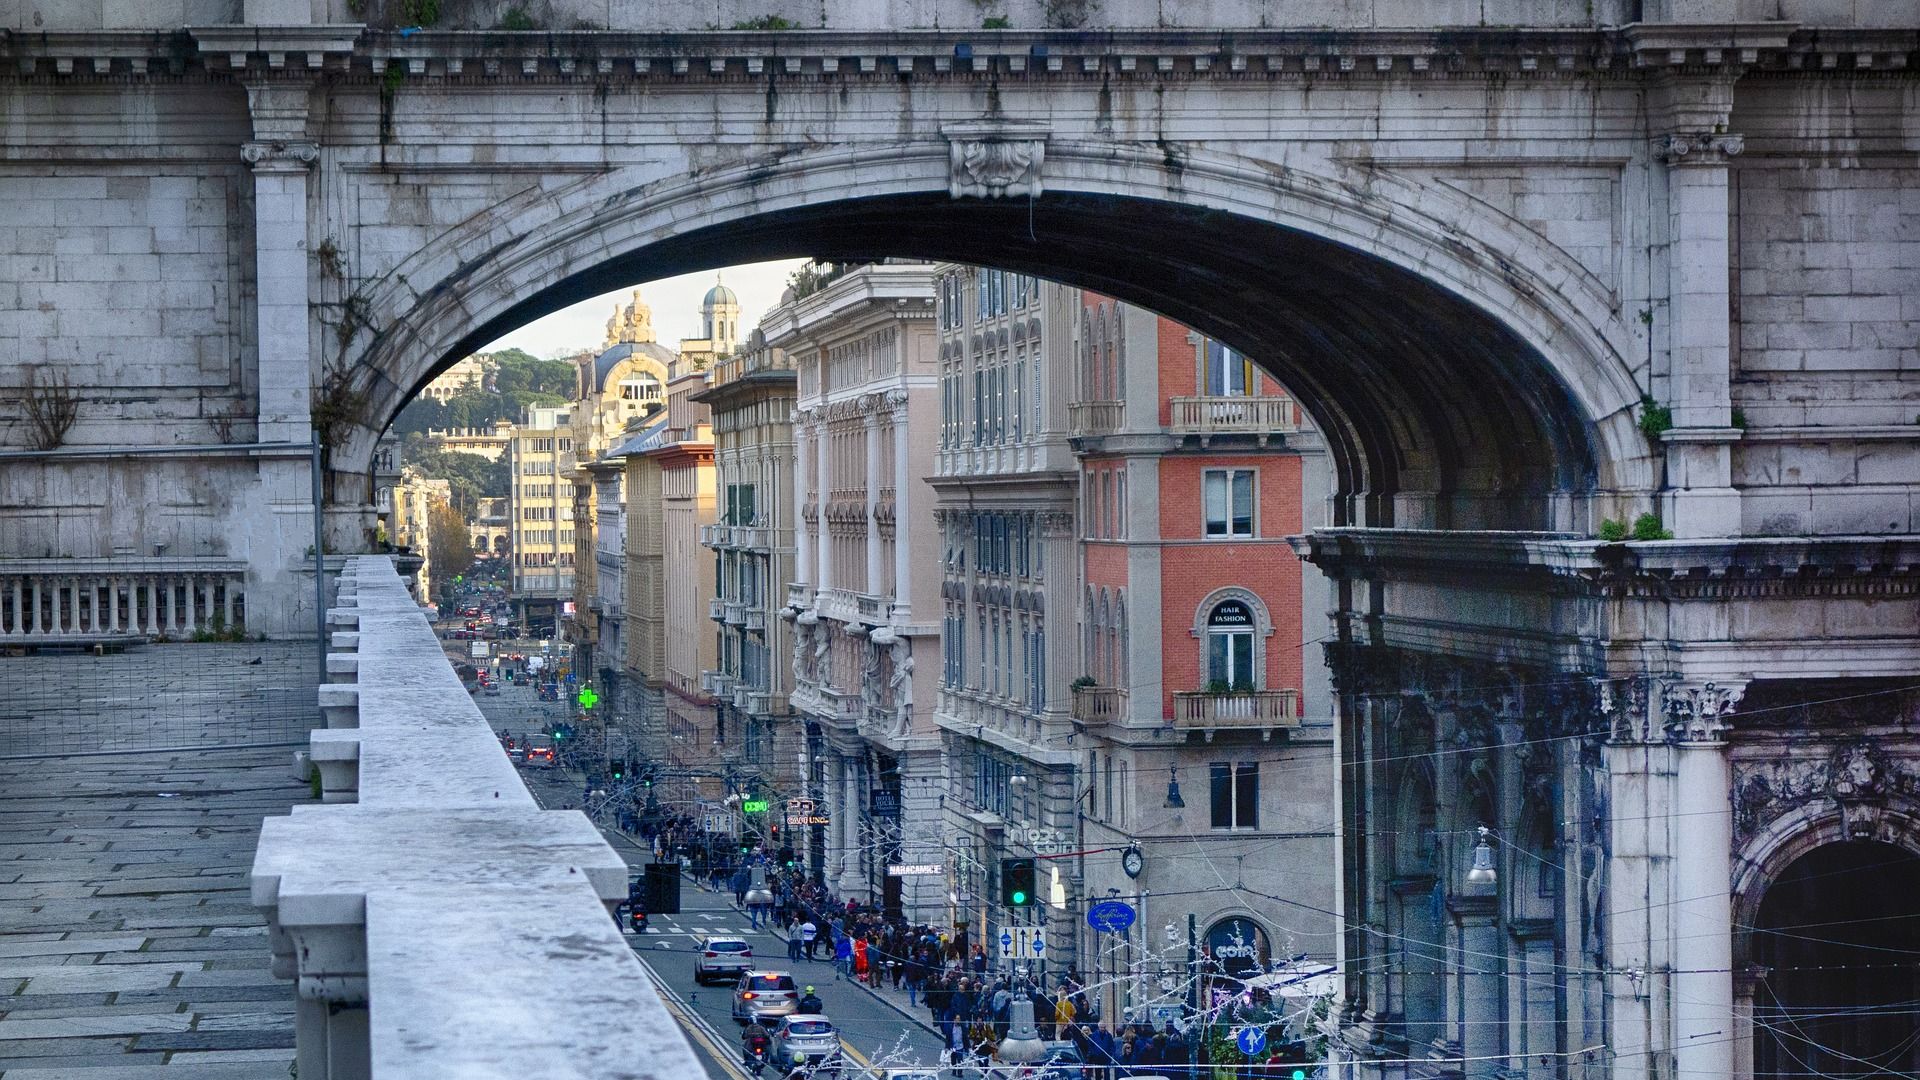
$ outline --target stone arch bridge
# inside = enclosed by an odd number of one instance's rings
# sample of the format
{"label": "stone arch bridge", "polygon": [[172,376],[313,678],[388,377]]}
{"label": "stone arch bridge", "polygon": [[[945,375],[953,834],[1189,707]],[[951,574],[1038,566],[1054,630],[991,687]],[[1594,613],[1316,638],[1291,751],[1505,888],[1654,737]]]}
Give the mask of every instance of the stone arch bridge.
{"label": "stone arch bridge", "polygon": [[[1335,469],[1330,525],[1297,543],[1335,585],[1329,654],[1341,700],[1345,1051],[1381,1075],[1748,1075],[1779,1034],[1751,939],[1769,888],[1806,853],[1865,840],[1920,853],[1911,735],[1920,660],[1920,78],[1920,21],[1899,6],[1790,0],[1484,0],[1469,5],[1365,0],[1319,6],[1311,29],[1281,0],[1006,4],[1008,29],[984,30],[973,0],[773,6],[800,31],[694,30],[758,16],[723,2],[649,7],[552,0],[545,31],[488,32],[494,4],[453,5],[445,27],[359,25],[343,0],[188,0],[140,6],[25,1],[0,39],[0,385],[6,386],[0,500],[0,641],[127,601],[119,586],[86,583],[85,560],[167,551],[213,561],[246,596],[248,625],[288,633],[310,624],[298,571],[311,536],[308,446],[324,444],[330,547],[365,547],[375,439],[432,374],[509,328],[602,290],[665,275],[771,256],[942,258],[993,264],[1083,285],[1171,315],[1244,349],[1289,385],[1324,430]],[[1503,888],[1467,884],[1474,825],[1492,827]],[[1644,515],[1672,538],[1621,543],[1596,538]],[[28,413],[66,401],[76,413],[50,437]]]}

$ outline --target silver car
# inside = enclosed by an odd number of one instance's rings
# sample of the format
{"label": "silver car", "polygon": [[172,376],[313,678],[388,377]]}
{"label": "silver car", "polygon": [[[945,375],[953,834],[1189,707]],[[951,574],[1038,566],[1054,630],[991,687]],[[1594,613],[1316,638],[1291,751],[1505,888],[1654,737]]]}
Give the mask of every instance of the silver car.
{"label": "silver car", "polygon": [[773,1031],[771,1038],[771,1058],[776,1065],[785,1068],[836,1063],[840,1058],[841,1048],[837,1032],[827,1017],[817,1014],[794,1014],[783,1018]]}
{"label": "silver car", "polygon": [[701,942],[695,964],[694,977],[696,983],[704,985],[710,981],[736,979],[752,968],[753,953],[750,944],[742,939],[731,937],[708,937]]}
{"label": "silver car", "polygon": [[741,1023],[765,1023],[793,1013],[798,1009],[798,991],[795,981],[789,973],[782,971],[766,971],[752,970],[742,976],[732,995],[732,1018]]}

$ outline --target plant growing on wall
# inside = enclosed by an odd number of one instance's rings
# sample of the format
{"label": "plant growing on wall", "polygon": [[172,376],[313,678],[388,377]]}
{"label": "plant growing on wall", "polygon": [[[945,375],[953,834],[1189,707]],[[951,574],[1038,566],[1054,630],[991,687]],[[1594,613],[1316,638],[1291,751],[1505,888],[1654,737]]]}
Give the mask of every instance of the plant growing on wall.
{"label": "plant growing on wall", "polygon": [[801,29],[800,24],[779,15],[765,15],[737,22],[730,29],[749,31],[775,31]]}
{"label": "plant growing on wall", "polygon": [[1641,411],[1638,420],[1638,425],[1645,436],[1651,441],[1658,441],[1661,435],[1674,426],[1671,408],[1658,403],[1651,395],[1643,395],[1640,404]]}
{"label": "plant growing on wall", "polygon": [[37,450],[53,450],[61,445],[77,419],[78,400],[64,371],[43,372],[39,364],[25,367],[23,384],[13,396],[29,426],[32,445]]}

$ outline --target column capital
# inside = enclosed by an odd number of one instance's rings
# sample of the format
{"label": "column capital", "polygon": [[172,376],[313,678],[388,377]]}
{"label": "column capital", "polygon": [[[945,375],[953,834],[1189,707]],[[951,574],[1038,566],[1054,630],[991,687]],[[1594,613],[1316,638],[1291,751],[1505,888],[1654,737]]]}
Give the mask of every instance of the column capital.
{"label": "column capital", "polygon": [[1717,681],[1669,683],[1663,687],[1661,702],[1667,741],[1678,744],[1722,744],[1730,727],[1729,718],[1744,695],[1746,684],[1744,680],[1736,682]]}
{"label": "column capital", "polygon": [[1654,141],[1654,154],[1657,159],[1673,167],[1690,166],[1724,166],[1744,150],[1744,135],[1719,132],[1696,132],[1692,133],[1671,133],[1658,136]]}
{"label": "column capital", "polygon": [[241,146],[242,159],[257,173],[278,172],[307,172],[318,158],[318,144],[312,141],[296,140],[292,141],[249,141]]}

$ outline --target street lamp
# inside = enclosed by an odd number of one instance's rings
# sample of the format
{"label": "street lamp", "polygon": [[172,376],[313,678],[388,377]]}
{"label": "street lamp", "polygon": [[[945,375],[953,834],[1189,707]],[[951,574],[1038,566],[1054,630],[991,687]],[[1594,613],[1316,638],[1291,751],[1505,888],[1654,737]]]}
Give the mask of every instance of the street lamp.
{"label": "street lamp", "polygon": [[1179,788],[1176,767],[1169,764],[1169,783],[1165,803],[1165,808],[1184,808],[1185,804]]}
{"label": "street lamp", "polygon": [[1477,839],[1473,852],[1473,863],[1466,876],[1468,885],[1491,886],[1497,882],[1497,872],[1494,865],[1492,849],[1490,843],[1490,830],[1485,826],[1478,826],[1477,831]]}

